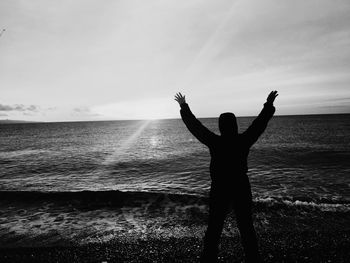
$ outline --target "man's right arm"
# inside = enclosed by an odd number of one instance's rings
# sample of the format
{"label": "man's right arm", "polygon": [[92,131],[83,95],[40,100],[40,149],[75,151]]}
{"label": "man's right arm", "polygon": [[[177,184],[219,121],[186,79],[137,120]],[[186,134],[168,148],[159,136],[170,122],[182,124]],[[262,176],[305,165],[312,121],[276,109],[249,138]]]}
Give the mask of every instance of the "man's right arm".
{"label": "man's right arm", "polygon": [[245,137],[247,141],[250,146],[254,144],[265,130],[269,121],[272,117],[275,111],[275,107],[273,105],[274,99],[278,96],[277,91],[272,91],[269,95],[266,102],[262,110],[258,116],[249,127],[243,134]]}

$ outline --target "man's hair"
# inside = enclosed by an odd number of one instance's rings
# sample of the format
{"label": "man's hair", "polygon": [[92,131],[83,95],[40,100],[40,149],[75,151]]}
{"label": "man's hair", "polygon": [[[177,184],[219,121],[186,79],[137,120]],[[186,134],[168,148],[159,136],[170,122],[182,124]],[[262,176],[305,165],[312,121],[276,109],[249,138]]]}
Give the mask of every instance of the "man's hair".
{"label": "man's hair", "polygon": [[221,135],[226,136],[233,136],[237,134],[238,132],[238,128],[237,124],[236,117],[233,113],[229,112],[225,112],[227,113],[222,113],[219,118],[219,128]]}

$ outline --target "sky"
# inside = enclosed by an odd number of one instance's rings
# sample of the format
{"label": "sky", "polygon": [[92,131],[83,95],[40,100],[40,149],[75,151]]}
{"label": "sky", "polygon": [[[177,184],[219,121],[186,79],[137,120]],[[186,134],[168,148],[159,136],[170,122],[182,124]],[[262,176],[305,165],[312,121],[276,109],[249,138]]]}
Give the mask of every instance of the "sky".
{"label": "sky", "polygon": [[174,100],[175,93],[179,91],[186,95],[186,100],[197,117],[216,117],[223,112],[233,112],[238,116],[257,116],[270,90],[279,90],[279,95],[275,101],[276,115],[350,113],[350,0],[344,0],[230,0],[188,0],[184,1],[166,0],[137,1],[133,0],[62,0],[58,1],[36,0],[1,0],[0,5],[0,28],[6,29],[0,37],[0,119],[13,119],[37,121],[62,121],[179,118],[179,107]]}

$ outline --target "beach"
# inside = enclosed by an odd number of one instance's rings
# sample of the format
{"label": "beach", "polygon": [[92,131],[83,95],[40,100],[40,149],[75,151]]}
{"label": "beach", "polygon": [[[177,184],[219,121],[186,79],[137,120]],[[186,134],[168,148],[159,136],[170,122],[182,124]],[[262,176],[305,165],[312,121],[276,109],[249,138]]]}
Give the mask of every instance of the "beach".
{"label": "beach", "polygon": [[[142,237],[144,238],[121,240],[117,237],[111,241],[103,243],[92,243],[80,246],[24,247],[0,249],[0,262],[198,262],[202,245],[202,239],[189,237],[161,239]],[[274,218],[274,225],[266,229],[259,227],[262,222],[256,221],[261,254],[264,262],[348,262],[350,255],[350,226],[344,228],[344,224],[337,224],[341,219],[335,214],[328,214],[326,218],[321,220],[313,218],[296,226],[293,219],[285,220],[285,217]],[[220,262],[243,262],[243,253],[238,235],[231,237],[223,236],[221,241],[219,258]],[[341,220],[349,222],[349,214]]]}
{"label": "beach", "polygon": [[[207,199],[189,196],[140,194],[135,198],[134,194],[121,198],[124,193],[107,193],[101,197],[95,196],[89,198],[86,192],[84,196],[75,197],[74,203],[70,197],[69,202],[74,204],[69,209],[62,199],[60,205],[56,204],[61,213],[65,211],[79,210],[78,217],[83,217],[83,211],[91,211],[92,207],[104,215],[104,219],[95,216],[90,218],[90,222],[85,222],[81,229],[77,224],[70,224],[68,228],[61,224],[56,227],[52,224],[50,231],[35,234],[17,235],[10,231],[6,234],[3,229],[0,244],[0,262],[198,262],[202,247],[202,238],[206,227],[207,209]],[[260,246],[261,255],[265,262],[347,262],[350,255],[350,213],[347,205],[340,208],[336,205],[321,206],[317,205],[291,201],[283,203],[269,200],[254,201],[254,222]],[[243,262],[243,251],[240,243],[240,239],[233,212],[226,220],[221,241],[219,258],[221,262]],[[113,223],[114,214],[122,212],[124,217],[128,217],[132,211],[135,215],[129,223],[124,225],[123,230],[110,235],[107,230],[100,227],[96,222],[109,219]],[[104,202],[103,198],[113,197],[123,201],[112,203],[101,212],[99,204]],[[42,197],[36,197],[31,199],[27,197],[29,202],[37,204],[33,208],[33,216],[43,204]],[[142,203],[138,208],[139,200],[149,199],[145,210]],[[13,207],[16,201],[12,200],[12,204],[7,203],[8,207]],[[129,198],[137,199],[131,206]],[[90,203],[90,207],[83,205],[86,201]],[[74,221],[72,217],[64,219],[68,221]],[[79,202],[79,198],[84,199],[84,203]],[[45,197],[45,203],[49,199],[55,199]],[[3,211],[0,216],[5,216]],[[51,207],[50,211],[56,210]]]}

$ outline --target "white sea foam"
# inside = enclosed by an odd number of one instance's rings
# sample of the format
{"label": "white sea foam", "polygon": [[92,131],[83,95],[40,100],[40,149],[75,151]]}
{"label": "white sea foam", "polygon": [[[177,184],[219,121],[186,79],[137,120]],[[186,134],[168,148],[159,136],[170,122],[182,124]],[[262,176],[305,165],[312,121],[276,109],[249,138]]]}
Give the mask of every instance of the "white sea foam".
{"label": "white sea foam", "polygon": [[294,201],[288,200],[284,200],[280,198],[277,199],[273,197],[267,197],[265,198],[256,198],[255,201],[257,202],[274,205],[275,204],[282,203],[288,206],[306,208],[310,208],[319,209],[320,211],[341,212],[349,212],[350,210],[350,204],[327,203],[317,203],[313,201],[309,201],[309,202],[305,201],[295,200]]}

